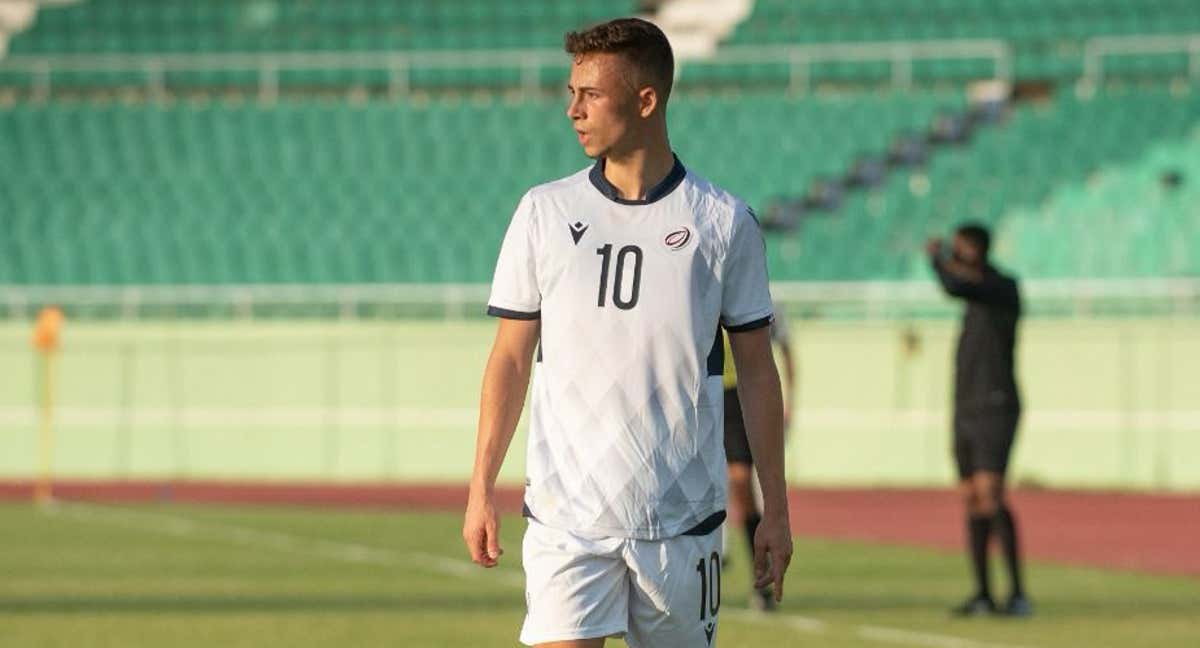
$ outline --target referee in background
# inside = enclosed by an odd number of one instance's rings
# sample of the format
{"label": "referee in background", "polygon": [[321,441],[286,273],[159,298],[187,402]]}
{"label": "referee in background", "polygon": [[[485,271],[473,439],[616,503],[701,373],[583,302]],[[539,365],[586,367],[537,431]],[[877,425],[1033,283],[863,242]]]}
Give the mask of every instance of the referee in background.
{"label": "referee in background", "polygon": [[[1014,350],[1021,307],[1017,281],[994,268],[989,261],[990,234],[984,226],[971,223],[958,227],[948,253],[941,239],[930,239],[925,247],[934,271],[946,293],[967,302],[955,357],[954,416],[954,452],[967,513],[967,538],[977,590],[952,613],[961,616],[989,615],[998,612],[1013,616],[1029,616],[1033,610],[1023,588],[1016,520],[1006,499],[1004,478],[1021,411],[1020,397],[1014,374]],[[988,545],[993,534],[999,539],[1006,560],[1012,587],[1009,599],[998,610],[989,584]]]}

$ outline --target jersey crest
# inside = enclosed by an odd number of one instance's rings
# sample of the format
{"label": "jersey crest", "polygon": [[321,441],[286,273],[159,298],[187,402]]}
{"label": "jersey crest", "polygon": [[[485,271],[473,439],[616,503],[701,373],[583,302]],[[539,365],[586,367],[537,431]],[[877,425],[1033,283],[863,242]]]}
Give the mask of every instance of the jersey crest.
{"label": "jersey crest", "polygon": [[663,242],[666,247],[673,251],[678,251],[684,249],[691,241],[693,237],[691,230],[687,226],[682,226],[674,229],[665,235]]}

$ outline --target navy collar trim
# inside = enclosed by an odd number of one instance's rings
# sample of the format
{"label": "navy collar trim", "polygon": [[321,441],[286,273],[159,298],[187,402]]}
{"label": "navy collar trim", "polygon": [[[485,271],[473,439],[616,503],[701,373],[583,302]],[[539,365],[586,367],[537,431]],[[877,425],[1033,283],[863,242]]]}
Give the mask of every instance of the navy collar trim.
{"label": "navy collar trim", "polygon": [[613,202],[624,205],[644,205],[653,203],[669,195],[682,181],[686,175],[686,170],[678,158],[673,155],[674,163],[670,171],[664,179],[656,185],[648,190],[644,199],[634,200],[622,198],[619,191],[607,179],[604,174],[606,159],[600,157],[589,173],[589,178],[591,182],[600,193]]}

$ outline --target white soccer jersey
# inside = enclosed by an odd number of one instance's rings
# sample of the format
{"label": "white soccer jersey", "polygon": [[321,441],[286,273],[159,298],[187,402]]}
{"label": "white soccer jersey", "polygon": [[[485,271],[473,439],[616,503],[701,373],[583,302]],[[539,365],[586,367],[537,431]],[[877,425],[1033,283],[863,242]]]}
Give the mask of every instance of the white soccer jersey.
{"label": "white soccer jersey", "polygon": [[521,199],[506,234],[496,268],[488,309],[492,316],[541,320],[538,362],[533,376],[525,501],[527,513],[543,524],[582,535],[653,539],[673,537],[719,521],[726,501],[726,467],[723,447],[722,348],[718,323],[733,332],[769,325],[772,316],[763,239],[757,221],[745,203],[687,170],[676,160],[672,172],[641,201],[623,200],[603,175],[603,162],[558,181],[534,187]]}

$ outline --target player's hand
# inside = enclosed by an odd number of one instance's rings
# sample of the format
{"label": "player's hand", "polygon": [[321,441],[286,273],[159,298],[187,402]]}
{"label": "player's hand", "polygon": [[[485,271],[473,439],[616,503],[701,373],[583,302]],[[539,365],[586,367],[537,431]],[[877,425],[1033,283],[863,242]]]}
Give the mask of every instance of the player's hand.
{"label": "player's hand", "polygon": [[925,244],[925,250],[927,255],[931,257],[939,256],[941,253],[943,242],[942,238],[938,237],[930,237]]}
{"label": "player's hand", "polygon": [[487,568],[495,567],[503,553],[499,543],[499,520],[490,494],[483,494],[472,491],[469,497],[463,528],[463,537],[473,562]]}
{"label": "player's hand", "polygon": [[785,510],[782,514],[765,516],[760,523],[754,536],[754,571],[755,581],[754,586],[757,590],[772,583],[776,603],[782,601],[784,576],[790,563],[793,549],[792,538],[788,516]]}

